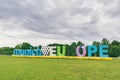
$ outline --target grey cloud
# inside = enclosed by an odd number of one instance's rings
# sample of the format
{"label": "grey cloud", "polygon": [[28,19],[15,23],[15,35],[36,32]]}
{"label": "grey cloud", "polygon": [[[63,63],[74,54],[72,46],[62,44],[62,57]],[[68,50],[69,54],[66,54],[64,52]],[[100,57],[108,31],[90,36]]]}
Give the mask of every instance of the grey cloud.
{"label": "grey cloud", "polygon": [[112,17],[120,17],[120,0],[116,0],[114,1],[112,0],[111,4],[110,2],[109,5],[105,7],[105,9],[108,15],[110,15]]}
{"label": "grey cloud", "polygon": [[113,2],[113,0],[98,0],[98,2],[103,3],[101,4],[107,5]]}
{"label": "grey cloud", "polygon": [[[108,15],[113,15],[111,16],[110,17],[111,20],[113,16],[118,16],[120,11],[119,4],[120,1],[118,0],[95,0],[90,0],[92,1],[86,0],[59,0],[61,1],[55,0],[13,0],[0,0],[0,20],[5,19],[5,20],[9,20],[12,18],[16,19],[15,20],[15,22],[21,23],[20,26],[18,27],[17,28],[19,32],[19,27],[36,32],[37,32],[36,37],[39,37],[51,39],[51,38],[58,39],[80,39],[80,38],[84,39],[88,39],[92,38],[94,39],[101,36],[103,32],[102,31],[106,25],[100,23],[101,19],[101,17],[104,18]],[[87,5],[84,4],[87,2],[96,2],[96,4],[94,7]],[[110,6],[114,1],[114,4],[112,8]],[[97,9],[93,9],[98,6],[101,6]],[[107,32],[108,31],[112,29],[107,28]],[[8,25],[7,29],[9,27]],[[115,27],[118,28],[118,26]],[[31,37],[33,36],[28,36]],[[102,37],[104,37],[103,35]],[[114,23],[113,24],[114,26]],[[47,35],[49,36],[46,36]],[[88,36],[89,35],[91,36]]]}

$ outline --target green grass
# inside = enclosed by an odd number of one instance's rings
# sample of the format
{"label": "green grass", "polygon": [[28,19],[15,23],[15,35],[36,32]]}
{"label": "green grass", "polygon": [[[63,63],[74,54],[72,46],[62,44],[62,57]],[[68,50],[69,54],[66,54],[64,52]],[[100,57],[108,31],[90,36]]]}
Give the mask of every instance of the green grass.
{"label": "green grass", "polygon": [[87,60],[69,59],[48,59],[30,58],[13,58],[9,56],[0,56],[0,80],[120,80],[120,58],[113,59],[112,61],[93,60]]}

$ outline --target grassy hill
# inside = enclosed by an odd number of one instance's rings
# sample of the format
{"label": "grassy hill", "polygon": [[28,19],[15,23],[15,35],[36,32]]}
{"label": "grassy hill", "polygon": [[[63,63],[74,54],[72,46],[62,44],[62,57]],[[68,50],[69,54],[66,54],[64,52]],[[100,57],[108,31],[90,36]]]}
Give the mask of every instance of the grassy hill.
{"label": "grassy hill", "polygon": [[112,61],[94,60],[87,60],[69,59],[47,59],[29,58],[14,58],[10,56],[0,56],[0,80],[119,80],[120,78],[120,58],[113,59]]}

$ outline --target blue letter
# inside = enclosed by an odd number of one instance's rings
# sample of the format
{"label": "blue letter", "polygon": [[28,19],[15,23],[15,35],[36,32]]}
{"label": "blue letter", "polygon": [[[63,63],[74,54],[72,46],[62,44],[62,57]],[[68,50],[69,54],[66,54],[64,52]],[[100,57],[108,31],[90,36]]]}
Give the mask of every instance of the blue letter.
{"label": "blue letter", "polygon": [[108,48],[108,45],[101,45],[100,48],[99,52],[100,50],[99,54],[100,52],[100,57],[107,57],[109,56],[102,53],[108,53],[108,50],[103,50],[104,48]]}
{"label": "blue letter", "polygon": [[37,47],[36,52],[36,56],[42,56],[42,52],[40,48],[39,50],[39,47]]}
{"label": "blue letter", "polygon": [[97,47],[95,46],[88,46],[88,57],[91,57],[92,55],[92,53],[96,53],[97,51]]}

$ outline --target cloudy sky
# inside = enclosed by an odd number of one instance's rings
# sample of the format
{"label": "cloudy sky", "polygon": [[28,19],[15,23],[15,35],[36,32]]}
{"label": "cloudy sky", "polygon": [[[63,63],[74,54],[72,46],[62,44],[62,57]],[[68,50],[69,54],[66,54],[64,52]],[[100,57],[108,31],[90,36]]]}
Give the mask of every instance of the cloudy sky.
{"label": "cloudy sky", "polygon": [[113,38],[120,41],[120,34],[118,34],[120,31],[120,0],[0,0],[0,46],[14,46],[17,44],[24,42],[29,42],[33,45],[37,45],[40,44],[45,45],[47,44],[56,42],[61,43],[70,43],[73,41],[81,41],[85,43],[86,44],[91,44],[92,41],[96,40],[100,41],[104,36],[110,40],[114,35],[117,35]]}

